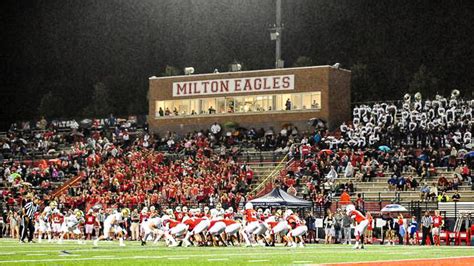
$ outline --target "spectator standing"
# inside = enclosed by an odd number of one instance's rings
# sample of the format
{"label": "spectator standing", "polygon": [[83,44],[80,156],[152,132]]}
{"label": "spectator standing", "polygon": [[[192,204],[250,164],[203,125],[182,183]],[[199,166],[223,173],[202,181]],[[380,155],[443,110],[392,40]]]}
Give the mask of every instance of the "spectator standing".
{"label": "spectator standing", "polygon": [[285,110],[291,110],[291,106],[292,104],[290,99],[288,98],[285,104]]}
{"label": "spectator standing", "polygon": [[315,234],[316,230],[315,223],[315,219],[312,212],[310,212],[310,213],[306,219],[306,224],[308,228],[308,234],[306,238],[306,242],[309,243],[314,243],[315,241]]}
{"label": "spectator standing", "polygon": [[342,226],[344,240],[343,238],[343,244],[346,244],[351,245],[351,227],[352,221],[351,217],[344,212],[343,214],[342,221]]}
{"label": "spectator standing", "polygon": [[325,244],[329,244],[332,243],[332,239],[334,234],[334,229],[335,219],[333,216],[332,212],[329,210],[327,211],[327,215],[323,221],[324,228],[325,232]]}
{"label": "spectator standing", "polygon": [[430,216],[428,211],[427,210],[421,220],[422,232],[422,241],[421,245],[426,245],[426,239],[428,236],[431,244],[435,243],[433,241],[432,230],[433,224],[432,217]]}
{"label": "spectator standing", "polygon": [[348,194],[347,190],[344,190],[340,197],[340,204],[342,205],[346,205],[351,203],[351,199],[349,193]]}
{"label": "spectator standing", "polygon": [[334,218],[335,224],[334,222],[335,239],[335,243],[342,243],[342,226],[343,214],[341,209],[339,208],[338,207],[336,214],[335,212]]}

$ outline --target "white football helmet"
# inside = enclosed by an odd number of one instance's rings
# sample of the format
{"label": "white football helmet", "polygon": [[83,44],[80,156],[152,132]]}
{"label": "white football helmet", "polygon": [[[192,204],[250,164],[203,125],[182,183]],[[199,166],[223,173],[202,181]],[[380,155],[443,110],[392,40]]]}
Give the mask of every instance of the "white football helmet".
{"label": "white football helmet", "polygon": [[293,212],[293,211],[289,209],[284,212],[284,217],[285,219],[294,213]]}
{"label": "white football helmet", "polygon": [[253,209],[253,204],[249,202],[248,201],[245,205],[245,209],[248,210]]}
{"label": "white football helmet", "polygon": [[265,209],[264,214],[265,215],[267,216],[271,214],[271,210],[269,209]]}
{"label": "white football helmet", "polygon": [[354,205],[350,204],[346,206],[346,213],[350,213],[350,212],[355,210],[356,209]]}
{"label": "white football helmet", "polygon": [[47,213],[48,214],[52,212],[52,210],[50,206],[46,206],[44,209],[44,213]]}
{"label": "white football helmet", "polygon": [[188,208],[185,206],[183,207],[182,208],[183,213],[184,212],[188,212]]}
{"label": "white football helmet", "polygon": [[216,209],[211,209],[210,212],[212,218],[216,218],[219,214],[219,211]]}
{"label": "white football helmet", "polygon": [[182,210],[180,206],[177,206],[175,210],[176,210],[176,212],[180,213]]}

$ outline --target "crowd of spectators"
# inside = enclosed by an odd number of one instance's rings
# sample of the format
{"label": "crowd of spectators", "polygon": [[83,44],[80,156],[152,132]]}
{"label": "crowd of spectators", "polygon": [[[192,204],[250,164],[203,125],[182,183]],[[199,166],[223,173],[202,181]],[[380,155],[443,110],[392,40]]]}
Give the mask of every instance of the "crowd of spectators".
{"label": "crowd of spectators", "polygon": [[[55,184],[75,176],[83,176],[81,183],[56,200],[68,207],[75,207],[87,204],[116,204],[133,208],[138,204],[153,205],[214,204],[220,201],[224,206],[235,206],[253,196],[248,194],[253,172],[241,159],[241,149],[248,148],[272,151],[276,154],[288,155],[292,162],[286,173],[278,178],[277,183],[290,194],[295,195],[301,193],[303,197],[327,208],[335,197],[355,194],[357,183],[371,181],[378,177],[387,177],[388,190],[420,190],[422,199],[445,200],[442,193],[457,190],[462,183],[472,184],[470,168],[465,159],[468,150],[472,149],[472,101],[438,98],[432,101],[405,102],[399,106],[393,103],[381,103],[356,107],[352,123],[342,124],[338,132],[329,132],[325,127],[317,127],[305,132],[290,124],[282,126],[281,130],[229,127],[214,124],[207,130],[180,135],[172,132],[159,136],[148,135],[147,128],[137,131],[134,123],[126,120],[121,122],[113,116],[103,120],[48,122],[43,118],[33,127],[29,124],[13,125],[2,140],[4,162],[0,169],[1,178],[5,188],[2,192],[3,203],[12,206],[21,201],[21,195],[31,187],[43,193],[47,199]],[[7,159],[30,149],[52,155],[52,159],[29,164]],[[430,186],[427,182],[430,177],[436,175],[438,167],[446,167],[459,173],[452,177],[447,177]],[[60,128],[69,128],[64,133]]]}

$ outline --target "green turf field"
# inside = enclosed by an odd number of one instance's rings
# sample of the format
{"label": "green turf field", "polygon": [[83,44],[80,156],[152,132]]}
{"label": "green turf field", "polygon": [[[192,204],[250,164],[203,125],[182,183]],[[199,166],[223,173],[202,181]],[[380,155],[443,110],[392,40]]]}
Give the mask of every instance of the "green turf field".
{"label": "green turf field", "polygon": [[28,264],[41,265],[161,265],[231,265],[308,264],[343,262],[368,261],[450,257],[467,256],[474,256],[474,248],[468,247],[430,247],[408,246],[367,246],[365,250],[353,250],[352,246],[334,245],[309,245],[304,248],[266,247],[253,247],[249,248],[241,247],[213,248],[209,247],[177,248],[168,248],[161,245],[155,246],[150,244],[144,248],[136,242],[127,242],[127,247],[119,247],[117,242],[101,242],[99,248],[94,248],[90,241],[83,245],[78,245],[74,242],[67,242],[62,245],[51,243],[20,244],[16,241],[10,240],[0,240],[0,264],[24,265]]}

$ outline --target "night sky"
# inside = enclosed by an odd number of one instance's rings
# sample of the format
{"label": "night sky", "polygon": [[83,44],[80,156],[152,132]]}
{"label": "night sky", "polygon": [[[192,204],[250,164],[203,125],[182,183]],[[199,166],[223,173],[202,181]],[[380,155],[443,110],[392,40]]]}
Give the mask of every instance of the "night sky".
{"label": "night sky", "polygon": [[[274,0],[43,0],[3,0],[1,10],[2,35],[1,64],[1,98],[0,102],[1,128],[15,120],[36,119],[45,114],[49,118],[76,118],[94,115],[91,106],[99,95],[106,97],[106,110],[97,110],[122,115],[147,113],[146,97],[148,77],[164,75],[166,65],[181,69],[192,65],[198,73],[208,73],[217,68],[223,73],[234,60],[241,63],[245,70],[272,68],[274,63],[274,42],[270,40],[269,27],[275,20]],[[341,63],[342,68],[353,69],[353,101],[399,99],[405,93],[420,90],[423,95],[432,98],[436,92],[446,95],[453,89],[459,89],[464,97],[471,97],[474,89],[474,71],[473,1],[381,1],[283,0],[283,23],[282,56],[287,67],[309,62],[315,65]],[[307,60],[296,61],[303,55]]]}

